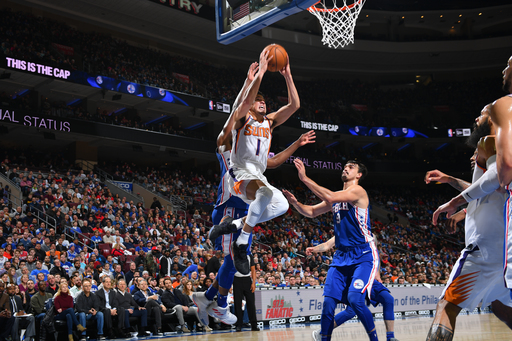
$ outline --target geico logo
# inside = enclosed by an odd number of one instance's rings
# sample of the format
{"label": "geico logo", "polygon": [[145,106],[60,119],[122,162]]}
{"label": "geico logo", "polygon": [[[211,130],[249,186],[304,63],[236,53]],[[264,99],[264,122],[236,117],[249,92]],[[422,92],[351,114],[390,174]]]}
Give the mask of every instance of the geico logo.
{"label": "geico logo", "polygon": [[285,329],[288,327],[285,325],[271,325],[270,324],[269,329]]}
{"label": "geico logo", "polygon": [[405,311],[405,316],[413,315],[417,315],[417,312],[415,311],[407,311],[406,313]]}
{"label": "geico logo", "polygon": [[262,322],[257,322],[257,326],[261,328],[264,328],[264,323]]}
{"label": "geico logo", "polygon": [[304,328],[304,329],[306,328],[306,324],[300,323],[298,324],[294,324],[291,326],[290,327],[290,328],[294,327],[292,328]]}
{"label": "geico logo", "polygon": [[375,318],[382,318],[383,317],[383,313],[376,313],[375,316]]}
{"label": "geico logo", "polygon": [[299,317],[295,318],[291,318],[289,319],[289,323],[305,322],[305,317]]}
{"label": "geico logo", "polygon": [[430,314],[430,310],[422,310],[417,312],[421,315],[428,315]]}
{"label": "geico logo", "polygon": [[314,316],[309,316],[309,321],[314,321],[321,320],[321,315],[312,315]]}
{"label": "geico logo", "polygon": [[402,315],[402,313],[400,312],[395,312],[394,315],[396,317],[401,317]]}
{"label": "geico logo", "polygon": [[269,325],[276,325],[285,324],[286,322],[286,320],[285,319],[281,319],[279,320],[273,320],[269,321]]}

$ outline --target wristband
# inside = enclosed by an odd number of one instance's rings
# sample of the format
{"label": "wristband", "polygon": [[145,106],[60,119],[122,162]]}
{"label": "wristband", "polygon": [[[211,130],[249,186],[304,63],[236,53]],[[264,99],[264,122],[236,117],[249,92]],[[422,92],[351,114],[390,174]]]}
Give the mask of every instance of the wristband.
{"label": "wristband", "polygon": [[467,209],[465,208],[463,208],[464,213],[467,214]]}

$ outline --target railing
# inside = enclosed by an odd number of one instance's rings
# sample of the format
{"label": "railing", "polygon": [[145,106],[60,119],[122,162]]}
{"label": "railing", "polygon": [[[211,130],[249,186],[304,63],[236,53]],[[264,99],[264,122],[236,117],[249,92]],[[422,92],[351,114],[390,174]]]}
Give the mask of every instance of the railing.
{"label": "railing", "polygon": [[169,198],[169,200],[173,205],[174,210],[178,211],[179,210],[187,211],[187,202],[180,197],[175,195],[171,195]]}
{"label": "railing", "polygon": [[93,248],[84,241],[88,240],[90,245],[93,245],[94,243],[91,238],[90,238],[83,234],[75,231],[71,231],[71,227],[66,227],[64,234],[68,237],[72,239],[72,240],[76,238],[79,240],[79,244],[82,244],[84,248],[86,248],[92,252]]}
{"label": "railing", "polygon": [[[23,202],[20,198],[22,194],[22,191],[20,186],[11,180],[5,175],[2,173],[0,173],[0,177],[2,182],[8,184],[12,188],[11,190],[10,197],[12,197],[16,199],[17,200],[10,200],[12,201],[18,206],[22,206]],[[19,197],[14,194],[12,189],[15,189],[20,195]]]}

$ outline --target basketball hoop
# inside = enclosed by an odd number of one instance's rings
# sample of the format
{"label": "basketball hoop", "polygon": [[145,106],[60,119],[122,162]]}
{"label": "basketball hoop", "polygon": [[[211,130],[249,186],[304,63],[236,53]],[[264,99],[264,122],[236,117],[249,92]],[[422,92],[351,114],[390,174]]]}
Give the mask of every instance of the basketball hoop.
{"label": "basketball hoop", "polygon": [[[322,43],[331,48],[342,48],[351,43],[354,43],[354,31],[357,19],[361,10],[364,6],[365,0],[354,0],[354,3],[347,5],[347,0],[336,0],[332,0],[333,4],[333,8],[326,8],[326,0],[322,0],[307,9],[309,12],[318,18],[319,21],[322,28]],[[337,6],[337,2],[339,2],[341,6],[341,1],[344,3],[342,7]]]}

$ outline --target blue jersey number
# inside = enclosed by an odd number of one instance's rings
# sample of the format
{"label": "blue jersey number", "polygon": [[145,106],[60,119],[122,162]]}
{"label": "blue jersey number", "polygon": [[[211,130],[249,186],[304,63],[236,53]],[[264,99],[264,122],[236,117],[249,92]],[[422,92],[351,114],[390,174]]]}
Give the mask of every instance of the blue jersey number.
{"label": "blue jersey number", "polygon": [[259,156],[260,150],[261,141],[258,139],[257,140],[257,145],[256,156]]}

